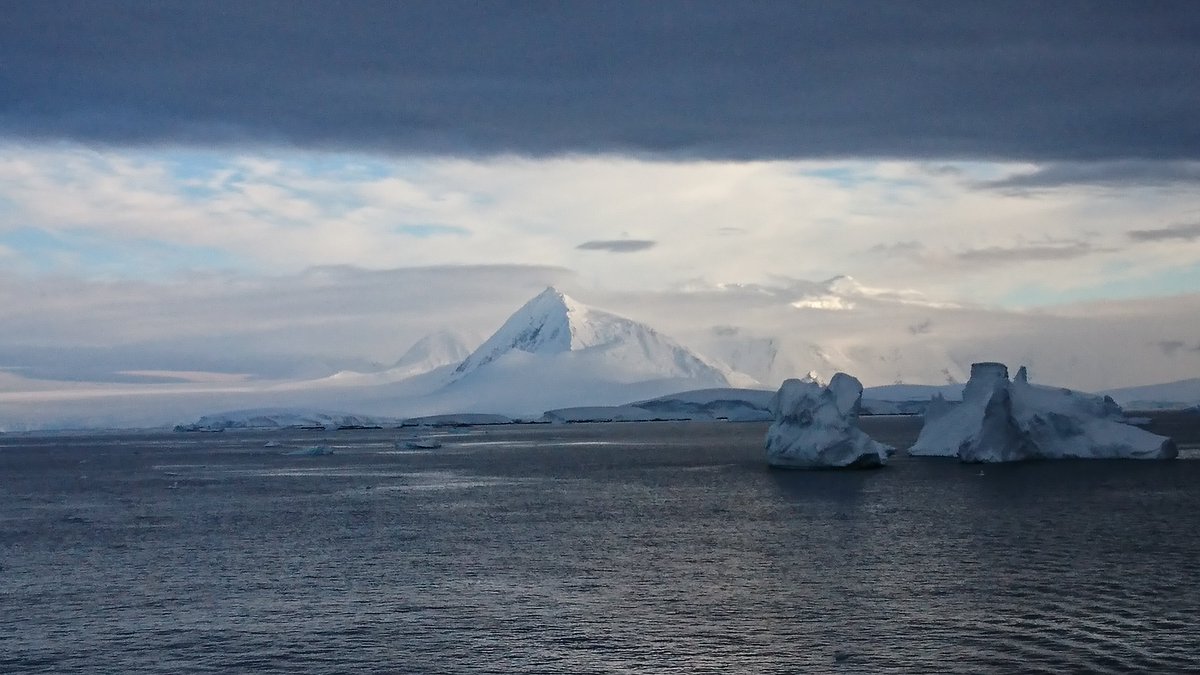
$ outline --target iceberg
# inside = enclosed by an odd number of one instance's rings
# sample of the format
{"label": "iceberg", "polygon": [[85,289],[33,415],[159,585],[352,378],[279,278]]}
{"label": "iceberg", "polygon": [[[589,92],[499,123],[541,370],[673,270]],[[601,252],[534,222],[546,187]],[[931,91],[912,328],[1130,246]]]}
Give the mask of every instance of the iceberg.
{"label": "iceberg", "polygon": [[562,408],[546,411],[541,419],[542,422],[559,424],[564,423],[616,422],[637,422],[656,421],[680,418],[665,418],[661,415],[650,410],[633,405],[622,406],[589,406]]}
{"label": "iceberg", "polygon": [[674,393],[630,404],[655,413],[660,419],[723,420],[736,421],[768,421],[772,419],[768,404],[775,392],[771,390],[736,388],[710,388]]}
{"label": "iceberg", "polygon": [[459,427],[513,424],[515,420],[507,416],[495,414],[475,413],[460,413],[458,414],[446,414],[407,418],[401,423],[402,427],[424,426],[437,427]]}
{"label": "iceberg", "polygon": [[1177,449],[1172,439],[1153,434],[1125,423],[1122,410],[1112,399],[1063,389],[1029,384],[1026,368],[1021,367],[1011,382],[1005,364],[986,362],[972,364],[970,379],[964,388],[962,402],[956,406],[935,395],[925,413],[925,422],[917,441],[909,451],[909,455],[957,457],[964,462],[1004,462],[1034,459],[1094,458],[1169,459],[1177,457]]}
{"label": "iceberg", "polygon": [[266,429],[299,428],[367,428],[398,424],[398,420],[393,418],[351,414],[339,412],[293,408],[265,408],[259,409],[238,410],[201,416],[196,423],[176,425],[173,429],[178,432],[221,431],[228,429]]}
{"label": "iceberg", "polygon": [[870,468],[884,466],[894,449],[872,439],[857,426],[863,388],[857,379],[844,373],[836,373],[825,388],[815,382],[792,379],[785,380],[768,405],[774,419],[767,433],[766,446],[768,464],[773,467],[806,469],[819,468]]}

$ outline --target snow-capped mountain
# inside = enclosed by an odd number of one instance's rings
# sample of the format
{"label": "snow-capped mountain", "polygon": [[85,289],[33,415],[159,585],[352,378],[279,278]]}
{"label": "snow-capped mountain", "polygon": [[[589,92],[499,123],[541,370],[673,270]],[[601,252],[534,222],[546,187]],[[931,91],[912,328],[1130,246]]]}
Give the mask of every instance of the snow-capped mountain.
{"label": "snow-capped mountain", "polygon": [[525,304],[502,325],[500,329],[462,362],[455,371],[455,378],[461,380],[481,371],[498,367],[527,369],[551,365],[560,375],[570,370],[581,376],[596,377],[607,381],[632,383],[653,380],[685,380],[708,386],[745,386],[753,383],[752,378],[737,373],[690,350],[672,339],[641,323],[585,305],[550,287]]}

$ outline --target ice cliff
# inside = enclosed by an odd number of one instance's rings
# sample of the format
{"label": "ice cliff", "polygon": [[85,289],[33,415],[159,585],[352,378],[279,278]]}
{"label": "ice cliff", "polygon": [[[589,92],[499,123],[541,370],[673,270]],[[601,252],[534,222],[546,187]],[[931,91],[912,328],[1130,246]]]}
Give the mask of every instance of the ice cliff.
{"label": "ice cliff", "polygon": [[787,379],[771,400],[769,407],[774,420],[767,433],[766,446],[768,465],[781,468],[866,468],[884,466],[893,449],[875,441],[858,427],[858,417],[861,403],[862,385],[856,378],[837,372],[825,388],[816,382]]}
{"label": "ice cliff", "polygon": [[1170,459],[1178,454],[1173,440],[1124,424],[1120,407],[1109,398],[1080,393],[1067,389],[1030,385],[1024,366],[1010,382],[1006,365],[998,363],[977,363],[972,365],[970,379],[964,389],[962,403],[954,406],[936,396],[926,410],[924,426],[909,455],[957,457],[964,462],[1003,462],[1033,459],[1100,458]]}

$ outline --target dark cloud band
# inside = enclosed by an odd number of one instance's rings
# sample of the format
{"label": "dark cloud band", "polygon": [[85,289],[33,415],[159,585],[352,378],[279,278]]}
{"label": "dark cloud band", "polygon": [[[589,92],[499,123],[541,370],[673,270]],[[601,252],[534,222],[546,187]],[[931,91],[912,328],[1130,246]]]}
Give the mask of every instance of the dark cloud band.
{"label": "dark cloud band", "polygon": [[555,154],[577,152],[618,152],[673,157],[750,158],[878,156],[1090,160],[1106,158],[1200,158],[1200,4],[1190,1],[956,3],[952,2],[754,3],[649,3],[608,0],[584,3],[262,0],[238,3],[44,0],[5,4],[0,30],[0,135],[21,139],[69,139],[106,143],[277,143],[383,152]]}

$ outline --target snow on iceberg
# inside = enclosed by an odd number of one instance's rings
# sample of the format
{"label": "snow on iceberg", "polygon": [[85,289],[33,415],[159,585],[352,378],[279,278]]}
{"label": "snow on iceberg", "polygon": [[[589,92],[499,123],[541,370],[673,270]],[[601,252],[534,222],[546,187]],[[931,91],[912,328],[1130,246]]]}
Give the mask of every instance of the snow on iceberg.
{"label": "snow on iceberg", "polygon": [[1020,368],[1014,380],[1009,381],[1007,366],[999,363],[977,363],[972,365],[971,376],[963,391],[963,402],[955,406],[936,396],[925,412],[925,422],[917,441],[909,451],[909,455],[957,457],[965,462],[1001,462],[1034,459],[1091,458],[1173,459],[1178,454],[1173,440],[1124,424],[1121,409],[1112,399],[1062,389],[1029,384],[1025,367]]}
{"label": "snow on iceberg", "polygon": [[843,373],[836,373],[826,388],[817,383],[791,379],[786,380],[772,399],[769,407],[774,418],[766,438],[767,459],[770,466],[784,468],[871,468],[885,465],[893,449],[872,439],[857,426],[862,394],[862,384],[855,378]]}

